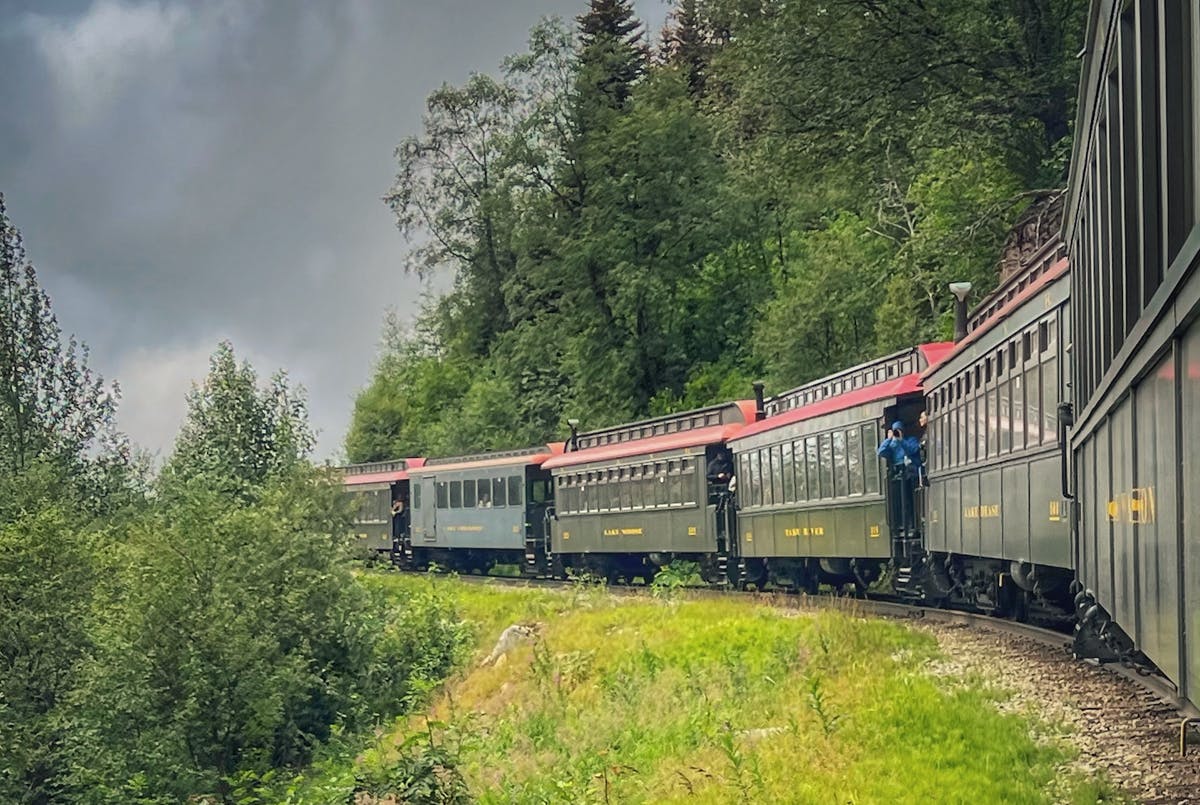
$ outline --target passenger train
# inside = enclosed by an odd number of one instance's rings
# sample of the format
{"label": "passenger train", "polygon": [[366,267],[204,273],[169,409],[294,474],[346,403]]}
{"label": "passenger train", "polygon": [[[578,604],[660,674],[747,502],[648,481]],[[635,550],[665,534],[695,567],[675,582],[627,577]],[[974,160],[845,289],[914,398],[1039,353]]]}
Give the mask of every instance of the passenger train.
{"label": "passenger train", "polygon": [[[423,460],[415,458],[345,467],[344,487],[359,500],[358,534],[366,546],[390,554],[399,565],[484,571],[498,563],[517,564],[529,577],[589,572],[613,579],[646,580],[675,559],[695,561],[709,582],[815,590],[822,584],[864,588],[885,578],[895,592],[911,599],[1025,618],[1032,612],[1075,617],[1078,648],[1094,656],[1149,658],[1191,702],[1200,701],[1200,191],[1200,7],[1186,0],[1096,0],[1091,4],[1073,157],[1060,237],[1051,237],[966,318],[954,342],[921,344],[770,397],[757,385],[754,398],[604,429],[570,433],[564,442],[492,454]],[[925,467],[914,484],[877,457],[876,448],[893,422],[924,439]],[[393,540],[392,500],[406,504]]]}

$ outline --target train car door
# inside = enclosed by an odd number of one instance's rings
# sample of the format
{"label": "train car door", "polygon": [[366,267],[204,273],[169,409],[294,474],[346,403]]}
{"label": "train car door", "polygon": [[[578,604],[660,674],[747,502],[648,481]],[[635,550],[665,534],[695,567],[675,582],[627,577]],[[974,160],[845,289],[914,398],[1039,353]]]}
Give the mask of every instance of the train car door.
{"label": "train car door", "polygon": [[525,570],[527,574],[536,574],[541,564],[550,551],[550,528],[546,515],[547,511],[554,503],[554,483],[550,473],[532,466],[526,473],[526,511],[525,528],[526,532],[525,559]]}
{"label": "train car door", "polygon": [[[416,495],[419,500],[415,501],[412,542],[433,543],[437,538],[437,512],[438,506],[443,504],[438,495],[438,486],[433,476],[422,476],[418,482],[420,488]],[[441,494],[445,495],[444,486]]]}

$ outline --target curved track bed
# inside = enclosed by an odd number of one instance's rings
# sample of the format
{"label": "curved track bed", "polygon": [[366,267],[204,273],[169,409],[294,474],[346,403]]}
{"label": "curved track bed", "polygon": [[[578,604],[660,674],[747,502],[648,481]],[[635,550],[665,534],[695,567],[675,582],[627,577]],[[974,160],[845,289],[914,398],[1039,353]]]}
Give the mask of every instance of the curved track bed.
{"label": "curved track bed", "polygon": [[[1200,803],[1200,734],[1193,728],[1181,733],[1181,724],[1200,715],[1193,707],[1178,698],[1174,687],[1161,675],[1143,668],[1115,663],[1102,664],[1074,657],[1070,632],[970,612],[933,608],[880,597],[817,596],[780,592],[745,592],[701,587],[676,589],[670,594],[684,598],[735,597],[785,612],[817,608],[835,608],[859,615],[903,620],[935,637],[947,658],[931,672],[949,678],[969,675],[983,677],[1003,693],[996,704],[1002,710],[1026,713],[1077,747],[1079,756],[1062,772],[1101,770],[1137,802]],[[460,581],[471,583],[567,588],[578,582],[493,576],[459,576]],[[655,594],[650,586],[608,586],[614,595],[646,596]]]}

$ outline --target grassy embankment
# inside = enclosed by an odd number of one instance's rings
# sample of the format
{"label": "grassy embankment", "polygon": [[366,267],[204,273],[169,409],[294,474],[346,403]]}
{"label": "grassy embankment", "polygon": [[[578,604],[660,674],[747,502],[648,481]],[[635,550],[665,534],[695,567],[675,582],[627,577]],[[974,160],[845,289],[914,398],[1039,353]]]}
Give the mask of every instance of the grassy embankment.
{"label": "grassy embankment", "polygon": [[[611,595],[598,586],[552,590],[469,584],[446,578],[379,576],[376,583],[390,589],[433,584],[450,593],[479,636],[476,656],[445,688],[425,714],[400,721],[360,762],[364,768],[406,769],[404,779],[427,788],[447,779],[443,767],[453,763],[473,797],[482,802],[994,802],[1095,801],[1112,796],[1103,780],[1054,779],[1068,752],[1052,726],[997,712],[994,702],[1004,694],[978,680],[937,677],[927,667],[939,654],[934,637],[896,623],[860,617],[852,609],[782,612],[740,599],[669,600]],[[504,628],[514,623],[540,623],[541,637],[512,651],[497,666],[479,666]]]}

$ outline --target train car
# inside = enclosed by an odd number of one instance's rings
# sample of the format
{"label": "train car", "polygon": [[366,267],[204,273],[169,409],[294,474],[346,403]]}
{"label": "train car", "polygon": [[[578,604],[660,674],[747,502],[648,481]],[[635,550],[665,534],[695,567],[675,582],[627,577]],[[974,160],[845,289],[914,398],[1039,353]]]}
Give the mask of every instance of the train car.
{"label": "train car", "polygon": [[953,344],[934,343],[912,348],[852,368],[776,396],[765,404],[766,418],[742,429],[729,443],[737,455],[738,551],[742,582],[760,584],[768,582],[815,591],[819,583],[869,585],[897,550],[903,553],[902,541],[920,542],[919,527],[905,533],[900,522],[901,502],[911,510],[916,503],[889,497],[902,491],[891,489],[876,451],[886,425],[900,420],[909,434],[916,431],[924,404],[919,373],[941,361]]}
{"label": "train car", "polygon": [[353,513],[352,534],[355,540],[355,548],[368,554],[402,556],[409,532],[409,515],[403,511],[399,516],[393,516],[393,501],[401,501],[406,509],[409,504],[410,471],[423,465],[423,458],[404,459],[350,465],[343,468],[343,491],[352,499]]}
{"label": "train car", "polygon": [[1104,0],[1091,3],[1064,231],[1071,264],[1071,388],[1062,416],[1068,424],[1069,492],[1079,504],[1073,514],[1078,580],[1084,586],[1076,598],[1082,628],[1100,636],[1115,653],[1124,653],[1126,640],[1156,664],[1187,699],[1200,702],[1200,439],[1200,229],[1197,225],[1200,209],[1200,8],[1190,0]]}
{"label": "train car", "polygon": [[556,486],[556,508],[552,525],[552,546],[556,572],[594,573],[613,580],[640,578],[648,583],[659,568],[677,559],[699,562],[707,579],[715,581],[726,576],[733,511],[723,494],[732,466],[725,445],[744,425],[756,419],[754,402],[744,401],[573,435],[566,451],[542,465],[552,473]]}
{"label": "train car", "polygon": [[937,599],[948,598],[993,612],[1022,617],[1033,606],[1062,613],[1070,612],[1069,589],[1074,565],[1066,503],[1061,494],[1061,463],[1056,424],[1058,402],[1063,399],[1069,327],[1067,312],[1070,279],[1062,242],[1055,237],[978,306],[965,336],[946,359],[923,374],[928,414],[925,555],[912,569],[911,578],[925,594]]}
{"label": "train car", "polygon": [[561,443],[511,451],[427,460],[412,479],[411,550],[406,564],[418,569],[434,564],[457,571],[485,573],[497,564],[518,565],[523,574],[534,576],[545,572],[547,551],[546,510],[553,504],[553,485],[543,463],[562,450]]}

